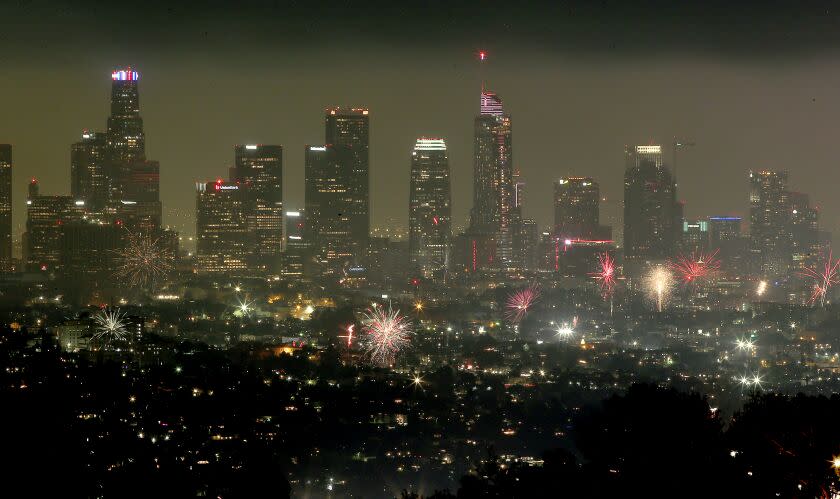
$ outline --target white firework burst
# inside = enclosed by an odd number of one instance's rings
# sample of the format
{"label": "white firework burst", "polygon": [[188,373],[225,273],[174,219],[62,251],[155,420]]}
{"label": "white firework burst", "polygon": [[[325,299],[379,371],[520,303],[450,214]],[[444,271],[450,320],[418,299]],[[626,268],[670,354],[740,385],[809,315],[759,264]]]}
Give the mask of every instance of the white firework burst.
{"label": "white firework burst", "polygon": [[238,303],[234,312],[234,315],[238,315],[245,318],[250,318],[253,311],[254,311],[253,302],[243,298],[237,298]]}
{"label": "white firework burst", "polygon": [[654,266],[649,272],[645,278],[643,283],[645,292],[649,300],[655,304],[657,311],[662,312],[664,306],[670,298],[672,289],[674,285],[674,278],[670,271],[664,266]]}
{"label": "white firework burst", "polygon": [[125,247],[122,251],[118,251],[118,263],[117,274],[134,287],[145,287],[153,284],[165,278],[172,269],[172,262],[166,250],[160,242],[160,238],[153,238],[146,234],[127,231],[128,235]]}
{"label": "white firework burst", "polygon": [[93,335],[93,339],[103,339],[107,341],[120,340],[124,340],[128,336],[126,317],[124,313],[121,313],[119,309],[104,309],[93,316],[95,324],[95,331]]}
{"label": "white firework burst", "polygon": [[413,333],[411,323],[389,304],[387,308],[380,306],[376,306],[363,313],[362,324],[365,332],[364,343],[367,354],[373,364],[385,367],[393,364],[398,354],[409,345]]}

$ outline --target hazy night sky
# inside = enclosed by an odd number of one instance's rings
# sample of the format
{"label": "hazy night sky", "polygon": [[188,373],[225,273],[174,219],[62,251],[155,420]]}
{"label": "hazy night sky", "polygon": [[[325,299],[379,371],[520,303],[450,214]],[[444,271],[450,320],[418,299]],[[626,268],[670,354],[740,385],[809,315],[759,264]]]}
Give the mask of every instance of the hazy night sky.
{"label": "hazy night sky", "polygon": [[796,2],[757,4],[698,3],[696,7],[673,7],[665,2],[576,4],[490,2],[433,2],[404,7],[397,2],[262,3],[232,8],[218,1],[193,6],[94,7],[88,2],[24,2],[0,7],[0,143],[14,144],[15,224],[20,233],[24,223],[27,179],[37,176],[44,194],[69,194],[69,149],[85,128],[104,131],[109,110],[111,68],[131,64],[141,72],[140,90],[149,159],[160,160],[164,222],[193,236],[194,181],[225,176],[232,161],[234,143],[278,143],[284,145],[285,203],[290,210],[303,207],[303,149],[324,141],[323,110],[328,105],[366,105],[371,111],[372,225],[383,226],[391,219],[407,226],[409,159],[414,140],[422,134],[446,138],[452,172],[454,221],[463,226],[472,203],[472,137],[481,79],[474,53],[483,48],[490,56],[482,71],[488,87],[499,93],[513,120],[514,163],[527,182],[525,216],[536,218],[541,227],[552,223],[552,181],[561,174],[592,175],[601,185],[603,194],[621,204],[624,144],[655,142],[670,144],[676,134],[698,144],[681,154],[679,164],[680,195],[689,217],[719,214],[748,214],[747,169],[789,169],[792,189],[808,193],[821,210],[821,226],[840,234],[838,119],[840,115],[840,16],[826,3],[797,8]]}

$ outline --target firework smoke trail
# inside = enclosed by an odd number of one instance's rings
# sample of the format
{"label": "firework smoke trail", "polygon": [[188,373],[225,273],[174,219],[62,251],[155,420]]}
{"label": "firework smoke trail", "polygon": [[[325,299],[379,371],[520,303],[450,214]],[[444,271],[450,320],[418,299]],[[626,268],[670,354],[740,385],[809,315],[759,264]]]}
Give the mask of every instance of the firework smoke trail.
{"label": "firework smoke trail", "polygon": [[119,340],[125,340],[128,333],[126,328],[127,324],[125,320],[125,314],[121,313],[119,309],[104,309],[93,316],[95,327],[95,331],[93,335],[93,339],[105,339],[106,341]]}
{"label": "firework smoke trail", "polygon": [[721,262],[716,257],[720,250],[715,250],[707,254],[699,250],[688,255],[678,255],[674,261],[669,262],[669,268],[678,275],[684,284],[689,284],[709,278],[719,271]]}
{"label": "firework smoke trail", "polygon": [[134,233],[127,230],[128,236],[127,243],[123,251],[117,251],[118,261],[117,274],[133,287],[145,287],[153,284],[164,278],[172,268],[172,264],[160,242],[160,238],[154,238],[141,233]]}
{"label": "firework smoke trail", "polygon": [[662,266],[657,266],[652,268],[644,280],[644,287],[647,297],[656,304],[657,310],[661,312],[664,304],[668,301],[674,282],[673,276],[669,270]]}
{"label": "firework smoke trail", "polygon": [[840,283],[840,275],[837,274],[840,269],[840,259],[834,260],[832,251],[830,251],[827,259],[822,264],[818,264],[813,267],[807,267],[799,274],[808,279],[812,279],[814,282],[810,302],[815,303],[819,298],[821,305],[824,305],[828,290],[834,285]]}
{"label": "firework smoke trail", "polygon": [[513,292],[508,298],[506,304],[506,317],[513,322],[517,323],[521,321],[527,313],[529,309],[540,296],[540,292],[538,287],[532,285],[527,288]]}
{"label": "firework smoke trail", "polygon": [[409,345],[413,331],[410,322],[389,304],[387,308],[382,306],[376,306],[362,313],[362,320],[363,330],[366,334],[364,340],[365,349],[372,363],[379,366],[386,367],[393,364],[398,354]]}
{"label": "firework smoke trail", "polygon": [[598,267],[596,272],[589,274],[597,280],[603,297],[606,298],[612,295],[616,283],[615,274],[615,269],[614,260],[607,252],[597,254],[598,263]]}

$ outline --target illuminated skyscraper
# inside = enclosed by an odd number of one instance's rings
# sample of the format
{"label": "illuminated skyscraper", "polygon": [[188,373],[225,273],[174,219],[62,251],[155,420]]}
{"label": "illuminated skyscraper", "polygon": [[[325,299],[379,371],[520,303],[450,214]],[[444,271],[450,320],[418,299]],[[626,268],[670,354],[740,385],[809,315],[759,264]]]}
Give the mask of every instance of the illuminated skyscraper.
{"label": "illuminated skyscraper", "polygon": [[669,170],[662,162],[661,145],[639,145],[625,148],[626,166],[624,180],[624,244],[625,258],[630,262],[642,263],[646,261],[662,260],[673,256],[677,248],[682,222],[682,210],[676,198],[676,186]]}
{"label": "illuminated skyscraper", "polygon": [[600,195],[599,186],[592,178],[584,177],[563,177],[554,182],[554,232],[557,237],[564,239],[592,239],[601,237],[599,217],[599,205]]}
{"label": "illuminated skyscraper", "polygon": [[279,145],[236,145],[235,150],[235,162],[230,174],[230,181],[239,183],[247,188],[247,217],[249,242],[252,250],[251,268],[276,269],[278,265],[283,246],[283,165],[282,160],[283,148]]}
{"label": "illuminated skyscraper", "polygon": [[315,256],[325,267],[325,271],[335,274],[354,260],[354,252],[359,246],[353,238],[354,220],[352,210],[358,206],[351,186],[354,182],[352,169],[346,167],[352,160],[352,151],[348,148],[331,145],[305,146],[305,203],[306,221],[304,238],[311,243]]}
{"label": "illuminated skyscraper", "polygon": [[73,144],[71,148],[71,194],[74,198],[85,200],[89,209],[99,211],[104,208],[108,200],[109,183],[107,173],[107,147],[106,134],[85,130],[82,134],[81,141]]}
{"label": "illuminated skyscraper", "polygon": [[488,267],[503,268],[513,268],[522,265],[513,248],[514,226],[518,224],[518,211],[515,207],[512,161],[512,130],[510,117],[503,112],[501,99],[494,93],[482,91],[480,113],[474,120],[474,201],[470,216],[470,227],[467,235],[472,247],[468,252],[476,257],[471,260],[475,269]]}
{"label": "illuminated skyscraper", "polygon": [[0,144],[0,271],[9,271],[12,267],[12,146],[8,144]]}
{"label": "illuminated skyscraper", "polygon": [[441,139],[427,138],[418,138],[412,152],[409,207],[409,251],[412,267],[428,278],[441,277],[448,266],[451,240],[451,196],[449,167],[445,141]]}
{"label": "illuminated skyscraper", "polygon": [[239,273],[247,269],[247,262],[250,251],[247,235],[246,204],[247,195],[243,187],[234,183],[218,181],[196,184],[196,233],[197,271],[202,272],[216,272]]}
{"label": "illuminated skyscraper", "polygon": [[53,272],[61,267],[64,230],[65,225],[82,220],[84,215],[85,204],[84,200],[74,200],[73,196],[53,195],[40,195],[38,181],[33,178],[29,185],[29,194],[26,201],[27,211],[26,231],[24,235],[23,254],[25,264],[30,271],[38,271]]}
{"label": "illuminated skyscraper", "polygon": [[501,118],[504,116],[504,112],[501,98],[493,92],[486,91],[482,91],[480,99],[480,114],[483,115],[493,116]]}
{"label": "illuminated skyscraper", "polygon": [[790,219],[791,253],[793,269],[800,269],[811,266],[817,262],[822,248],[819,227],[819,210],[810,205],[810,199],[807,194],[799,192],[789,192],[790,206],[788,210]]}
{"label": "illuminated skyscraper", "polygon": [[139,93],[138,89],[139,73],[129,67],[112,72],[111,112],[107,124],[107,143],[115,161],[126,164],[136,160],[145,160],[145,139],[143,129],[143,123],[140,113]]}
{"label": "illuminated skyscraper", "polygon": [[[337,156],[338,166],[347,173],[342,172],[341,176],[349,175],[347,185],[347,198],[350,203],[344,215],[348,218],[350,225],[350,239],[357,249],[356,256],[363,254],[367,245],[370,231],[370,196],[369,173],[369,111],[365,108],[351,108],[336,107],[325,110],[325,143],[334,147],[338,152]],[[340,149],[347,149],[342,153]]]}
{"label": "illuminated skyscraper", "polygon": [[792,263],[791,206],[788,188],[788,171],[768,171],[749,172],[750,188],[750,250],[754,273],[770,277],[782,276],[790,270]]}
{"label": "illuminated skyscraper", "polygon": [[295,210],[287,210],[284,212],[285,224],[285,235],[286,239],[282,261],[281,274],[287,277],[298,277],[303,275],[306,256],[310,251],[310,242],[305,239],[306,233],[306,219],[303,211]]}
{"label": "illuminated skyscraper", "polygon": [[[140,110],[138,82],[140,77],[138,72],[129,67],[112,71],[111,112],[107,122],[107,131],[105,135],[105,165],[104,171],[108,186],[107,202],[109,215],[115,220],[124,223],[127,228],[146,232],[157,232],[161,227],[162,209],[159,197],[159,162],[146,160],[145,151],[145,138]],[[95,134],[93,142],[86,147],[93,147],[99,139]],[[85,152],[80,152],[81,157],[85,157]],[[97,208],[94,201],[93,208]]]}

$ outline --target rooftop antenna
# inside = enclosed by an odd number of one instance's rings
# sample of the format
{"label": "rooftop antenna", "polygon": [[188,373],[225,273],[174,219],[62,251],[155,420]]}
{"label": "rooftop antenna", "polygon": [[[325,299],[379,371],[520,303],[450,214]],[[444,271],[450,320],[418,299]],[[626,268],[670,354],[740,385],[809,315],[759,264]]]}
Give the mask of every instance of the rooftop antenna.
{"label": "rooftop antenna", "polygon": [[483,64],[482,64],[487,58],[487,54],[485,50],[480,50],[477,55],[479,62],[479,73],[481,81],[481,92],[484,93],[485,89],[485,84],[482,70]]}

